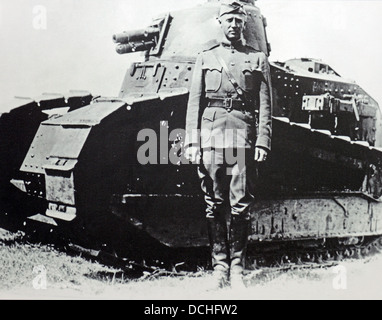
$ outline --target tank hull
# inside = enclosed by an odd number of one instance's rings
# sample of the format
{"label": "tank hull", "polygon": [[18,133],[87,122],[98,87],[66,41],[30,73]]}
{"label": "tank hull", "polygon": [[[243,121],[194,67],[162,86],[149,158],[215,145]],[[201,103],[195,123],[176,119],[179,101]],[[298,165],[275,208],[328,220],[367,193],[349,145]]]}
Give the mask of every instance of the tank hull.
{"label": "tank hull", "polygon": [[[104,228],[108,230],[108,220],[112,219],[112,214],[163,245],[174,248],[207,246],[208,240],[204,215],[204,203],[197,175],[197,166],[183,162],[182,156],[174,156],[176,152],[181,152],[182,139],[188,95],[175,92],[165,97],[142,96],[134,102],[130,101],[103,99],[81,109],[42,123],[22,166],[22,171],[31,175],[30,167],[36,168],[33,174],[41,176],[42,196],[47,202],[46,215],[59,222],[66,221],[75,224],[80,220],[97,234]],[[378,166],[382,158],[380,149],[334,135],[328,131],[315,129],[306,124],[296,124],[285,118],[274,117],[273,149],[268,164],[258,167],[257,196],[251,209],[252,219],[251,241],[278,240],[304,240],[324,238],[382,234],[378,223],[382,211],[378,197],[381,188],[373,184],[376,176],[369,173],[370,165]],[[36,192],[37,186],[25,179],[26,190],[32,197]],[[142,163],[139,154],[146,154],[147,150],[156,156],[145,159],[148,163]],[[35,167],[32,161],[36,161],[41,165]],[[152,115],[149,119],[145,118],[146,113]]]}

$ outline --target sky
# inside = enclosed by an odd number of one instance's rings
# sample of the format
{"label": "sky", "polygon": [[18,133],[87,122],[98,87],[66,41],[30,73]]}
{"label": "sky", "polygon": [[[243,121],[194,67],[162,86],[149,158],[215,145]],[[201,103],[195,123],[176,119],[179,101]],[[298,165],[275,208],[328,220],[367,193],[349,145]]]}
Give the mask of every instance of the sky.
{"label": "sky", "polygon": [[[127,30],[147,27],[156,15],[177,9],[192,7],[207,0],[9,0],[0,0],[0,112],[8,111],[10,99],[15,96],[36,97],[43,93],[65,93],[72,89],[77,90],[88,90],[94,95],[117,96],[127,69],[132,61],[141,59],[136,55],[117,55],[111,35]],[[272,46],[271,61],[284,61],[291,58],[306,57],[318,58],[328,63],[339,73],[346,78],[353,79],[378,101],[382,106],[382,93],[379,79],[382,69],[382,51],[381,30],[382,1],[374,0],[257,0],[257,4],[268,21],[268,37]]]}

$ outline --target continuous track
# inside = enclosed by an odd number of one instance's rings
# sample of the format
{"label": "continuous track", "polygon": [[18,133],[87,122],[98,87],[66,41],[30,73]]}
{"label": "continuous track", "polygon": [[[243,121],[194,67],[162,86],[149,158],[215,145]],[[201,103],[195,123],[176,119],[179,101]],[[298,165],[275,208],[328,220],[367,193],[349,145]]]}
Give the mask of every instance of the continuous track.
{"label": "continuous track", "polygon": [[[358,244],[345,244],[346,240],[330,239],[315,246],[311,245],[306,246],[298,242],[285,243],[276,250],[271,243],[267,244],[251,245],[248,250],[247,257],[247,267],[248,271],[259,270],[267,270],[267,272],[274,272],[289,271],[307,269],[315,269],[332,267],[343,261],[355,259],[364,259],[382,252],[382,236],[377,237],[360,238]],[[137,260],[122,257],[104,250],[95,250],[82,247],[73,243],[69,243],[62,248],[68,252],[80,254],[104,264],[119,268],[123,271],[131,275],[137,275],[144,274],[145,276],[154,277],[170,275],[177,276],[189,275],[198,271],[210,269],[209,252],[209,248],[187,249],[168,249],[162,260],[154,259],[148,256]]]}
{"label": "continuous track", "polygon": [[[363,259],[382,252],[382,236],[377,237],[359,238],[357,244],[350,244],[347,239],[329,239],[325,241],[305,242],[299,241],[276,244],[271,242],[252,245],[248,248],[247,259],[247,270],[250,277],[258,271],[262,274],[274,274],[304,270],[323,269],[332,267],[350,259]],[[107,250],[86,248],[77,244],[68,242],[63,239],[54,238],[54,244],[57,250],[72,255],[80,255],[86,258],[120,270],[125,279],[132,278],[151,279],[166,276],[200,276],[210,268],[208,248],[202,248],[182,251],[169,249],[163,260],[153,259],[143,256],[138,260],[120,256]],[[11,245],[15,243],[40,243],[41,233],[37,239],[29,233],[18,232],[14,237],[7,232],[7,238],[0,240],[4,245]],[[49,241],[49,234],[44,241]]]}

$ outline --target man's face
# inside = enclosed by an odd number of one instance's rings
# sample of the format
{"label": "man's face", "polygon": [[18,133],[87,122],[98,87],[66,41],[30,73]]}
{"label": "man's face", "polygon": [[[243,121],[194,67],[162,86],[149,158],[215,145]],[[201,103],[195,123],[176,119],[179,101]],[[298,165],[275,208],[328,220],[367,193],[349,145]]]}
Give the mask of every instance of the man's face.
{"label": "man's face", "polygon": [[245,16],[240,14],[239,14],[229,13],[231,14],[226,14],[221,17],[220,16],[220,21],[222,29],[227,39],[231,41],[236,41],[240,40],[245,27]]}

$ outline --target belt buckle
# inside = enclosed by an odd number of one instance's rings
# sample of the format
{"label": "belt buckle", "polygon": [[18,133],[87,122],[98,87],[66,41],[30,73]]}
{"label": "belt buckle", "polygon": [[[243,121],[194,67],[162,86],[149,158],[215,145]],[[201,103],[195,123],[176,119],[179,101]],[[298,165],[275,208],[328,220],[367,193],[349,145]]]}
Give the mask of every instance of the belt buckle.
{"label": "belt buckle", "polygon": [[225,107],[227,111],[228,112],[230,113],[233,109],[233,99],[231,98],[226,98],[224,101]]}

